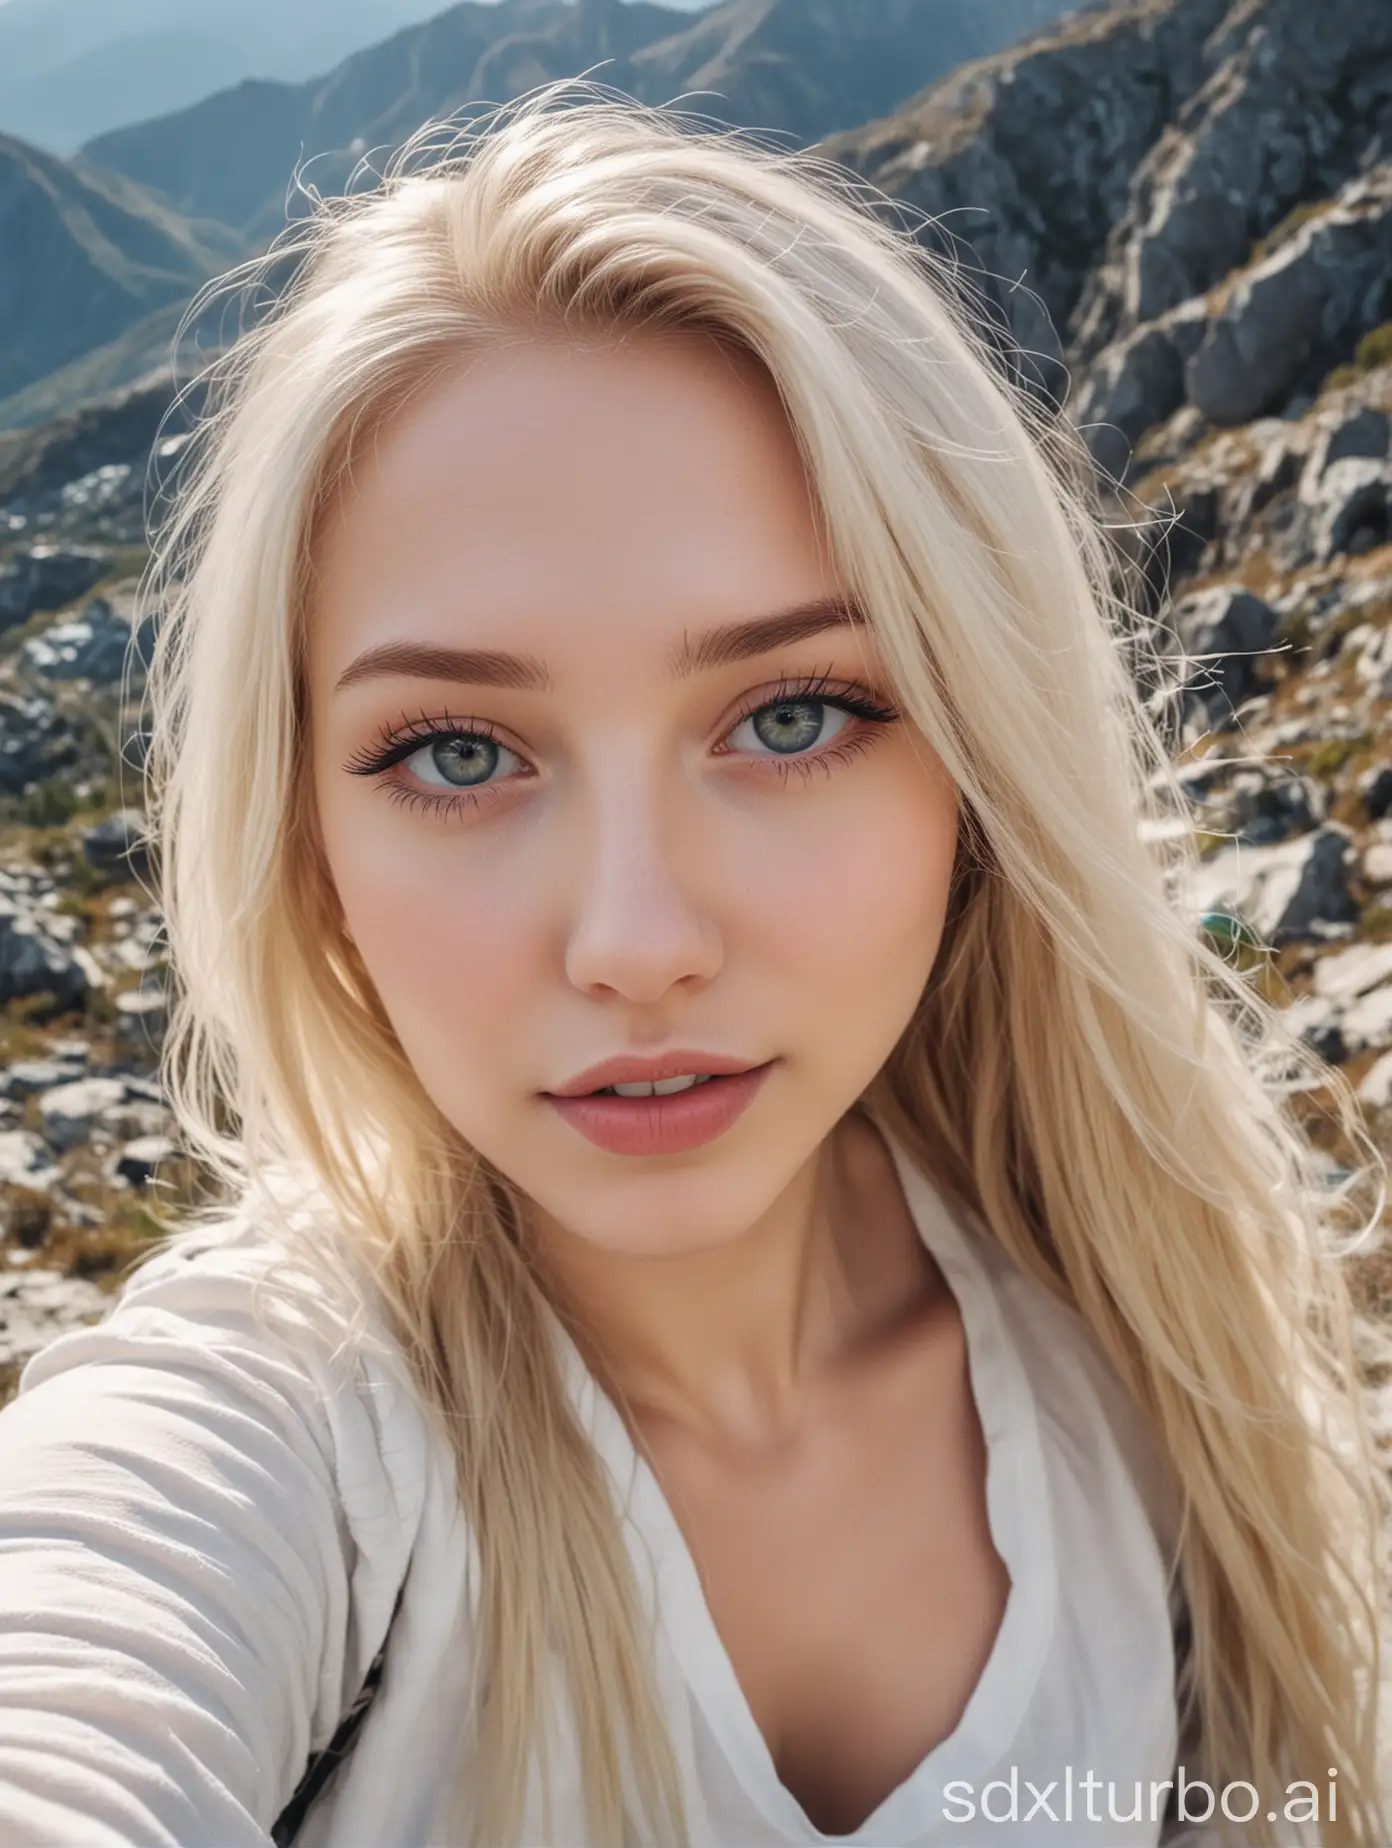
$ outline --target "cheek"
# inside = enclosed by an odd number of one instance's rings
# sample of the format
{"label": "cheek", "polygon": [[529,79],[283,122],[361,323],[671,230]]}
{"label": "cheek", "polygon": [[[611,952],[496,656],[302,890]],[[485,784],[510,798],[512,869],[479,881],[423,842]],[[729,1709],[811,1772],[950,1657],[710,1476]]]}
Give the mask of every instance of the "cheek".
{"label": "cheek", "polygon": [[764,842],[760,868],[751,870],[751,889],[760,892],[767,936],[780,944],[780,965],[823,1013],[840,1009],[862,1020],[869,1031],[883,1030],[887,1013],[900,1025],[917,1000],[933,964],[946,913],[957,835],[957,798],[948,784],[931,781],[920,769],[892,765],[884,775],[866,779],[827,827],[825,815],[808,833],[786,828]]}
{"label": "cheek", "polygon": [[497,878],[461,840],[420,838],[404,817],[385,803],[386,824],[356,816],[338,833],[326,822],[326,848],[347,927],[407,1055],[428,1091],[439,1101],[458,1100],[459,1086],[475,1073],[482,1091],[506,1054],[527,997],[535,995],[538,980],[537,905],[516,877]]}

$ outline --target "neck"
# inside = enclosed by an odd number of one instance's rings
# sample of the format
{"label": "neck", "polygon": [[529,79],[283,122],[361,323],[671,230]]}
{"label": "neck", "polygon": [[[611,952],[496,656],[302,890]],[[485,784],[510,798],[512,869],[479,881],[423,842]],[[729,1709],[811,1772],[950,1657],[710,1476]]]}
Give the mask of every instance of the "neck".
{"label": "neck", "polygon": [[539,1245],[548,1282],[588,1364],[607,1390],[640,1422],[655,1417],[742,1442],[771,1442],[794,1425],[807,1385],[891,1328],[923,1301],[937,1275],[907,1212],[888,1153],[873,1127],[854,1111],[834,1129],[760,1218],[739,1235],[711,1249],[671,1257],[641,1258],[608,1252],[549,1223],[538,1223]]}

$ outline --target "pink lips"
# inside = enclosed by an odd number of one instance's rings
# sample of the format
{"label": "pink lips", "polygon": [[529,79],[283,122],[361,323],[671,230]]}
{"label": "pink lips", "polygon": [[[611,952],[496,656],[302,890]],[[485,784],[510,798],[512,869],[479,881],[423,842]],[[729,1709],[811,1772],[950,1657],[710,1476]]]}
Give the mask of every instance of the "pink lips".
{"label": "pink lips", "polygon": [[[556,1092],[542,1095],[586,1139],[610,1153],[629,1155],[677,1154],[710,1142],[732,1126],[756,1095],[776,1061],[752,1067],[717,1055],[681,1051],[651,1059],[617,1058],[595,1066]],[[641,1081],[652,1082],[689,1073],[711,1073],[710,1081],[671,1095],[634,1098],[592,1094],[601,1087]]]}

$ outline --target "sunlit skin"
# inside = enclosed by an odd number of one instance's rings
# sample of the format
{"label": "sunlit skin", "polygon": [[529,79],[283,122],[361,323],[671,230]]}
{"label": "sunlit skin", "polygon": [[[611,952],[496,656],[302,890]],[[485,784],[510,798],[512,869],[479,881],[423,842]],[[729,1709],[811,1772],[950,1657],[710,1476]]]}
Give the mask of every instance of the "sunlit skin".
{"label": "sunlit skin", "polygon": [[[826,617],[758,652],[711,662],[706,637],[846,594],[820,543],[806,476],[774,390],[758,370],[695,336],[648,336],[601,348],[528,340],[484,355],[413,401],[369,447],[319,537],[308,646],[313,797],[343,920],[423,1087],[454,1127],[518,1185],[552,1290],[582,1330],[582,1347],[631,1417],[696,1559],[715,1624],[782,1779],[822,1830],[853,1830],[955,1725],[994,1641],[1009,1585],[986,1524],[983,1451],[956,1304],[915,1233],[882,1141],[853,1105],[898,1040],[930,973],[942,935],[958,824],[957,795],[925,737],[900,716],[867,627]],[[681,1047],[774,1064],[751,1104],[721,1136],[681,1155],[617,1155],[587,1142],[545,1096],[602,1059]],[[474,663],[382,661],[393,643],[520,657],[534,685],[483,684]],[[373,772],[384,746],[405,737],[414,754]],[[792,731],[767,708],[803,693]],[[867,719],[835,705],[841,695],[882,716]]]}

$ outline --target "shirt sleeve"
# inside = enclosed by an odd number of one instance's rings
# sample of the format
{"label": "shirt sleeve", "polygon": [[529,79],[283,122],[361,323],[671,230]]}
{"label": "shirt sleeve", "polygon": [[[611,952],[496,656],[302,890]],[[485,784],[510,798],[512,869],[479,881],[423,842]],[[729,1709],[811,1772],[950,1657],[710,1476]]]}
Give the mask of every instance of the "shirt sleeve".
{"label": "shirt sleeve", "polygon": [[271,1826],[292,1793],[310,1752],[330,1736],[352,1694],[363,1647],[348,1647],[354,1542],[339,1490],[332,1430],[323,1406],[331,1385],[311,1349],[267,1332],[255,1316],[248,1282],[231,1269],[162,1252],[149,1279],[139,1273],[103,1323],[62,1336],[28,1363],[17,1398],[0,1413],[0,1839],[34,1848],[269,1848]]}

